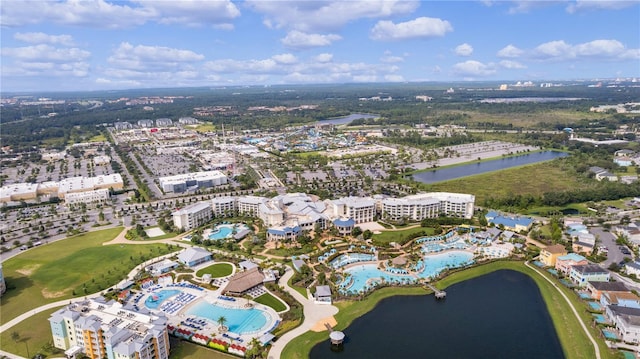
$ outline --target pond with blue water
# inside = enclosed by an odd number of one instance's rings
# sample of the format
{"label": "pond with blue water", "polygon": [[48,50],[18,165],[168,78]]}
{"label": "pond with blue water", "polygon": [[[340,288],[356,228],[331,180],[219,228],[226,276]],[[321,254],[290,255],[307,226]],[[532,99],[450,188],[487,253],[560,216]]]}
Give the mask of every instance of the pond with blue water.
{"label": "pond with blue water", "polygon": [[480,174],[509,168],[524,165],[546,161],[568,156],[566,152],[552,151],[545,151],[541,152],[537,152],[516,156],[481,162],[473,163],[457,166],[431,170],[416,173],[412,175],[413,179],[418,182],[427,183],[432,183],[451,180],[468,176]]}

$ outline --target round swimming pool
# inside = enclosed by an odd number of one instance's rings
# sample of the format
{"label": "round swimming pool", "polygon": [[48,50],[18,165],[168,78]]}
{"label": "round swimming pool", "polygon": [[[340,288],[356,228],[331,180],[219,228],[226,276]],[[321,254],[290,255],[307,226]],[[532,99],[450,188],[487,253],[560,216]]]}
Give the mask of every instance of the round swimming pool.
{"label": "round swimming pool", "polygon": [[153,292],[145,301],[145,306],[150,309],[156,309],[166,300],[182,292],[179,290],[159,290],[161,291]]}

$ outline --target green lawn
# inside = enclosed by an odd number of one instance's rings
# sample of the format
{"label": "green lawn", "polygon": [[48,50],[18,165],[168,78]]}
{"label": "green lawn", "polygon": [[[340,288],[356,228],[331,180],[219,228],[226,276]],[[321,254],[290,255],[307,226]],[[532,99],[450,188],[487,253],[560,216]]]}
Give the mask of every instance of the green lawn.
{"label": "green lawn", "polygon": [[[148,259],[170,252],[166,244],[115,245],[103,246],[102,243],[114,239],[123,229],[119,227],[105,230],[86,233],[29,250],[3,262],[3,270],[8,290],[3,296],[0,311],[0,322],[4,323],[24,312],[50,302],[101,291],[119,282],[137,265]],[[179,249],[174,246],[173,250]]]}
{"label": "green lawn", "polygon": [[223,359],[238,358],[238,357],[211,349],[209,349],[200,345],[186,341],[183,341],[175,338],[171,338],[171,346],[169,358],[170,359]]}
{"label": "green lawn", "polygon": [[[52,313],[60,308],[55,308],[37,314],[19,323],[8,330],[0,334],[0,343],[2,343],[2,350],[25,357],[27,357],[27,347],[29,350],[29,358],[38,353],[51,357],[51,354],[58,354],[53,357],[64,357],[63,352],[51,347],[46,346],[48,343],[52,343],[51,331],[48,319]],[[16,342],[11,339],[11,333],[18,332],[20,339]]]}
{"label": "green lawn", "polygon": [[528,165],[482,174],[421,186],[424,190],[435,191],[442,191],[474,194],[476,198],[476,204],[481,205],[486,198],[500,198],[514,194],[523,193],[539,196],[547,192],[574,190],[580,188],[589,188],[594,183],[584,183],[578,180],[574,174],[561,168],[556,160],[541,163]]}
{"label": "green lawn", "polygon": [[293,277],[291,277],[288,282],[288,286],[300,293],[302,296],[306,298],[307,296],[307,292],[306,288],[294,285],[292,282]]}
{"label": "green lawn", "polygon": [[282,301],[275,297],[269,293],[266,293],[254,299],[255,302],[268,306],[272,308],[277,312],[280,312],[286,310],[287,308]]}
{"label": "green lawn", "polygon": [[[453,284],[474,278],[497,270],[508,269],[519,271],[532,277],[540,289],[561,342],[566,358],[571,359],[586,358],[594,358],[593,347],[566,302],[552,285],[522,263],[518,262],[499,261],[454,273],[437,283],[437,287],[443,289]],[[336,303],[341,311],[335,316],[338,323],[336,330],[344,330],[355,319],[372,310],[379,301],[387,297],[395,295],[415,295],[424,294],[425,290],[421,288],[384,288],[373,293],[364,300],[359,302],[350,301]],[[288,343],[282,354],[282,359],[299,359],[306,358],[314,345],[326,339],[326,332],[308,332]],[[606,349],[603,339],[597,339],[603,359],[614,358],[615,353]],[[576,295],[566,288],[561,288],[578,308],[584,308]],[[585,323],[590,323],[591,319],[585,310],[579,310],[581,316]],[[588,326],[595,338],[600,338],[595,328]]]}
{"label": "green lawn", "polygon": [[396,242],[402,244],[403,244],[409,241],[408,236],[412,235],[419,232],[424,231],[428,237],[429,236],[434,234],[433,228],[423,227],[418,226],[416,227],[403,230],[387,230],[383,231],[379,234],[374,234],[372,238],[375,242],[384,243]]}
{"label": "green lawn", "polygon": [[233,270],[233,266],[229,263],[216,263],[200,270],[196,274],[197,277],[201,277],[205,274],[211,274],[211,278],[218,278],[225,277],[231,274]]}

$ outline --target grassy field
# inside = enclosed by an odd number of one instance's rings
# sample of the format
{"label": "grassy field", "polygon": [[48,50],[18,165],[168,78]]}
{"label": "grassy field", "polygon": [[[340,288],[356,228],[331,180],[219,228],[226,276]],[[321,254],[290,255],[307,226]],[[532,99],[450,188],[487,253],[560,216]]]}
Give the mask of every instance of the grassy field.
{"label": "grassy field", "polygon": [[[454,273],[436,284],[437,287],[443,289],[451,285],[502,269],[515,270],[531,276],[538,286],[544,299],[561,342],[566,358],[571,359],[594,358],[593,347],[565,301],[553,286],[533,271],[520,262],[499,261]],[[340,312],[335,316],[338,322],[336,330],[344,330],[352,321],[373,309],[381,299],[395,295],[415,295],[424,294],[425,290],[421,288],[385,288],[374,293],[361,302],[342,302],[335,304],[340,308]],[[297,359],[306,358],[314,345],[326,339],[326,333],[307,332],[289,343],[284,349],[282,359]],[[583,320],[588,324],[591,319],[576,295],[566,288],[561,288],[567,295],[578,309]],[[607,359],[616,357],[615,353],[607,349],[602,340],[598,339],[602,358]],[[593,336],[600,338],[595,329],[588,326]]]}
{"label": "grassy field", "polygon": [[228,263],[216,263],[200,270],[196,274],[197,277],[201,277],[205,274],[211,274],[211,278],[218,278],[225,277],[229,275],[233,272],[233,266]]}
{"label": "grassy field", "polygon": [[[54,353],[58,357],[63,357],[62,352],[47,345],[52,342],[51,331],[48,320],[51,314],[60,308],[55,308],[37,314],[19,323],[8,330],[0,334],[0,343],[2,343],[2,350],[25,357],[31,357],[38,353],[49,356]],[[13,332],[18,333],[20,339],[16,342],[10,337]],[[30,356],[27,356],[27,348],[28,348]]]}
{"label": "grassy field", "polygon": [[[552,110],[548,111],[538,111],[527,113],[516,113],[492,114],[475,111],[462,111],[471,116],[467,123],[484,122],[492,122],[502,124],[513,124],[514,127],[533,127],[538,125],[542,122],[558,124],[563,124],[572,123],[584,119],[598,119],[603,117],[601,114],[584,111],[566,110]],[[450,111],[454,113],[457,111]]]}
{"label": "grassy field", "polygon": [[223,353],[215,350],[206,348],[202,346],[193,343],[172,338],[171,341],[171,349],[169,359],[223,359],[238,358],[230,354]]}
{"label": "grassy field", "polygon": [[256,302],[270,307],[274,309],[276,312],[280,312],[286,310],[287,308],[279,299],[268,293],[266,293],[254,299]]}
{"label": "grassy field", "polygon": [[443,191],[474,194],[476,198],[476,203],[481,205],[486,198],[500,198],[518,193],[525,193],[538,196],[546,192],[572,190],[579,188],[585,188],[590,185],[581,182],[571,173],[558,166],[555,161],[551,161],[482,174],[426,185],[422,188],[432,191]]}
{"label": "grassy field", "polygon": [[200,133],[207,132],[212,132],[216,130],[215,125],[209,122],[205,122],[205,123],[193,126],[194,125],[188,126],[188,127],[198,132],[202,132]]}
{"label": "grassy field", "polygon": [[101,134],[94,136],[90,138],[87,142],[106,142],[107,140],[105,136]]}
{"label": "grassy field", "polygon": [[166,244],[120,245],[102,246],[102,243],[113,239],[123,230],[119,227],[100,231],[90,232],[35,248],[3,262],[3,270],[8,290],[3,296],[0,311],[0,320],[3,324],[24,312],[50,302],[101,291],[120,281],[137,265],[148,259],[167,253],[168,249]]}
{"label": "grassy field", "polygon": [[382,231],[378,234],[374,234],[372,238],[377,242],[384,243],[396,242],[401,244],[407,242],[406,236],[414,234],[423,231],[428,235],[433,235],[433,228],[423,227],[418,226],[412,228],[400,230],[388,230]]}

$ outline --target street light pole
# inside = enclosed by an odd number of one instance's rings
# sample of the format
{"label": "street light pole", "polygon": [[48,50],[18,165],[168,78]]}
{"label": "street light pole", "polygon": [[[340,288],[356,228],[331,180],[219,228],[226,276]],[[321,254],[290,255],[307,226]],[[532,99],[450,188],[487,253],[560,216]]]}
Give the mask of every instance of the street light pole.
{"label": "street light pole", "polygon": [[27,340],[24,340],[24,341],[26,348],[27,354],[27,358],[30,358],[29,349]]}

